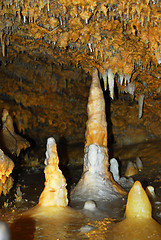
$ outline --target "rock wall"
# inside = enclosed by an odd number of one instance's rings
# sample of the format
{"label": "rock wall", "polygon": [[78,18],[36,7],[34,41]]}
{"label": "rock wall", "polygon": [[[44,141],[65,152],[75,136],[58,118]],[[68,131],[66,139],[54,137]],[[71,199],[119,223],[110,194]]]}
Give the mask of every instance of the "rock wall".
{"label": "rock wall", "polygon": [[[158,0],[119,1],[115,0],[95,1],[38,0],[28,1],[18,0],[0,0],[0,38],[0,111],[6,107],[12,116],[18,132],[38,141],[46,142],[46,138],[52,135],[56,138],[64,137],[69,143],[84,142],[85,125],[87,118],[86,108],[92,70],[95,66],[99,71],[101,79],[107,87],[106,95],[109,138],[120,145],[143,141],[147,139],[161,136],[160,127],[161,121],[160,110],[161,86],[160,82],[161,74],[161,16],[160,12],[161,4]],[[144,100],[142,108],[137,105],[142,96]],[[139,110],[142,116],[138,119]],[[114,100],[110,100],[110,95]]]}

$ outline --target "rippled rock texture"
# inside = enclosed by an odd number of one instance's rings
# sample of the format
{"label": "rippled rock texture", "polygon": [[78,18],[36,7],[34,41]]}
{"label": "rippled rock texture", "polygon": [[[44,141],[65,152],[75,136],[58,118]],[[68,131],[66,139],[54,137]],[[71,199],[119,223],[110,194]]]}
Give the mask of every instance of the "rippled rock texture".
{"label": "rippled rock texture", "polygon": [[[64,1],[44,0],[20,1],[0,0],[0,35],[1,39],[0,50],[0,110],[6,108],[10,112],[18,131],[38,141],[37,135],[45,143],[47,138],[52,135],[58,139],[62,138],[71,143],[78,142],[84,142],[85,123],[87,118],[86,111],[87,98],[93,66],[98,69],[107,90],[105,94],[107,98],[108,126],[111,136],[119,145],[140,142],[146,139],[161,136],[160,128],[161,108],[160,102],[161,52],[161,16],[160,12],[161,6],[160,1],[127,0],[121,1],[116,0],[94,1]],[[114,99],[111,103],[109,96]],[[145,99],[142,103],[140,99]]]}

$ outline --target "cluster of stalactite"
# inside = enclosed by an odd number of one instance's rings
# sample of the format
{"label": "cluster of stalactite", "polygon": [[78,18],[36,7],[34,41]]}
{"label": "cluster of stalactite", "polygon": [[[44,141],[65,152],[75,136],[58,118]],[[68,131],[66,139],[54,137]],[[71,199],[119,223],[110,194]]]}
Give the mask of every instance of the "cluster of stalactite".
{"label": "cluster of stalactite", "polygon": [[[114,77],[121,90],[125,90],[133,95],[136,88],[138,93],[142,87],[141,92],[147,92],[147,88],[152,86],[151,82],[155,82],[155,87],[152,87],[152,92],[157,94],[160,90],[160,84],[159,82],[160,74],[159,70],[159,78],[155,76],[155,81],[151,73],[151,69],[156,70],[161,61],[161,11],[160,13],[161,4],[159,0],[126,0],[122,1],[116,0],[93,1],[89,0],[84,1],[62,0],[55,1],[53,0],[35,0],[31,1],[27,0],[0,0],[0,29],[2,56],[5,57],[11,45],[17,52],[40,48],[42,40],[43,50],[47,55],[51,55],[51,52],[58,51],[59,55],[63,55],[67,50],[68,54],[66,61],[71,62],[78,67],[81,66],[85,71],[92,72],[92,67],[97,67],[106,83],[108,77],[109,88],[112,99],[113,95],[112,89],[113,87]],[[135,81],[137,77],[134,73],[148,71],[148,77],[145,84],[130,86],[128,90],[124,88],[131,82]],[[59,63],[63,61],[60,56]],[[31,38],[35,43],[31,44]]]}

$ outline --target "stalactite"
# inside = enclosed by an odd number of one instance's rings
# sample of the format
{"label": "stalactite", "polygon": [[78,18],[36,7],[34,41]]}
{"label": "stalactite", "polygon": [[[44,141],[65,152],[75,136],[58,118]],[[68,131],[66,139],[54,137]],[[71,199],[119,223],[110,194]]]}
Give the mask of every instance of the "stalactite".
{"label": "stalactite", "polygon": [[103,80],[104,84],[104,89],[106,92],[107,88],[107,83],[108,71],[105,71],[102,75]]}
{"label": "stalactite", "polygon": [[129,83],[124,89],[125,92],[131,94],[134,99],[135,88],[136,90],[135,85],[132,81],[132,83]]}
{"label": "stalactite", "polygon": [[110,94],[110,96],[113,100],[114,98],[114,75],[112,71],[110,70],[112,69],[108,69],[108,82]]}
{"label": "stalactite", "polygon": [[143,107],[145,95],[143,94],[141,94],[138,99],[139,110],[139,114],[138,115],[139,119],[142,118],[143,111]]}

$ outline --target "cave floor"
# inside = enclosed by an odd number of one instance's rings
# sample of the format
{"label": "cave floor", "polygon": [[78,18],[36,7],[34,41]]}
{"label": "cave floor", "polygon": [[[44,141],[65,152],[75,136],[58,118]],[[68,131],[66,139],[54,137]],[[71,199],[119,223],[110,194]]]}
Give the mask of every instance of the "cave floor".
{"label": "cave floor", "polygon": [[[13,240],[24,239],[33,240],[44,239],[48,240],[57,239],[108,239],[108,233],[117,222],[124,218],[122,214],[116,218],[112,208],[111,213],[114,217],[94,214],[92,215],[67,207],[68,208],[59,210],[54,208],[50,208],[44,211],[36,210],[33,208],[37,203],[44,186],[44,168],[43,164],[38,164],[37,159],[32,158],[32,160],[29,165],[29,156],[27,161],[19,166],[16,167],[13,173],[14,182],[14,186],[7,196],[2,196],[0,201],[1,207],[0,211],[1,219],[9,224],[12,238]],[[149,185],[154,186],[157,197],[153,203],[152,201],[153,212],[153,216],[161,225],[161,144],[161,139],[153,141],[141,143],[136,145],[132,145],[120,148],[117,148],[111,145],[110,155],[119,160],[120,166],[120,175],[124,176],[127,163],[130,160],[135,162],[137,157],[141,158],[143,165],[143,169],[137,174],[133,176],[133,180],[140,180],[144,188]],[[69,190],[76,184],[80,177],[82,172],[83,154],[83,145],[79,144],[78,145],[72,146],[66,148],[68,155],[68,162],[66,166],[62,164],[61,169],[67,180]],[[40,158],[45,158],[45,155]],[[123,212],[125,208],[123,205]]]}

